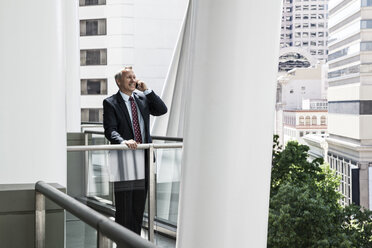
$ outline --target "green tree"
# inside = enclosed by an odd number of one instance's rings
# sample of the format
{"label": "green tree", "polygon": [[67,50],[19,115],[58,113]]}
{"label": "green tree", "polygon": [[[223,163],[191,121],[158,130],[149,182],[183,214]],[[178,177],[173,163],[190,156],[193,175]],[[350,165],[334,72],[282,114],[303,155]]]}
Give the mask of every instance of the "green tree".
{"label": "green tree", "polygon": [[279,145],[277,136],[274,136],[272,171],[268,236],[268,247],[359,247],[372,247],[371,236],[372,227],[371,220],[372,216],[371,212],[352,205],[343,209],[339,203],[342,196],[337,191],[339,184],[339,179],[331,169],[327,165],[323,165],[323,159],[308,160],[308,152],[309,148],[296,142],[288,142],[284,150]]}

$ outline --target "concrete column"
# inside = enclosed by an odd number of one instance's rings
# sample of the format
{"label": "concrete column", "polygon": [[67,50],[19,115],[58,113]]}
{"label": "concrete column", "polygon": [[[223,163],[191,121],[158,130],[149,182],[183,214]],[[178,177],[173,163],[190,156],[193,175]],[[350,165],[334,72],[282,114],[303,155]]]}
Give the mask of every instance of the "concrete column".
{"label": "concrete column", "polygon": [[0,179],[1,184],[12,183],[34,183],[39,180],[58,183],[64,186],[66,185],[66,133],[65,84],[66,76],[65,58],[63,0],[41,0],[37,1],[17,0],[17,1],[0,1],[0,30],[1,34],[0,45],[0,67],[2,87],[0,91],[0,166],[1,170]]}
{"label": "concrete column", "polygon": [[257,1],[235,0],[228,1],[212,0],[191,1],[191,59],[188,73],[191,84],[189,88],[184,129],[184,150],[182,170],[180,212],[178,228],[178,247],[266,247],[273,131],[275,99],[281,13],[281,1]]}
{"label": "concrete column", "polygon": [[360,200],[360,206],[362,206],[368,209],[369,209],[369,186],[369,163],[367,162],[361,162],[358,164],[359,170],[359,180]]}
{"label": "concrete column", "polygon": [[64,31],[66,55],[66,116],[66,132],[81,132],[81,111],[80,96],[81,92],[80,87],[80,60],[79,37],[79,16],[78,18],[79,2],[77,1],[63,1],[64,6],[65,20],[65,27]]}

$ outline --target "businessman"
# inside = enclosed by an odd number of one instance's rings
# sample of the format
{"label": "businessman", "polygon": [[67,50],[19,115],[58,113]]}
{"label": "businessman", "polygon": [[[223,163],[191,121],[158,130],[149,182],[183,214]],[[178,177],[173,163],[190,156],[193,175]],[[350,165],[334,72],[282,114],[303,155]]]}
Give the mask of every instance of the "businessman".
{"label": "businessman", "polygon": [[[138,144],[143,143],[151,143],[152,141],[150,134],[150,115],[159,116],[167,113],[167,108],[163,101],[150,89],[147,86],[144,82],[137,79],[132,67],[126,67],[115,75],[115,80],[119,90],[116,94],[103,100],[103,108],[105,137],[113,144],[125,144],[132,149],[136,149]],[[146,165],[144,180],[138,180],[115,182],[114,187],[116,211],[115,221],[120,224],[140,235],[147,191],[147,179],[148,169]],[[133,92],[137,89],[140,92]]]}

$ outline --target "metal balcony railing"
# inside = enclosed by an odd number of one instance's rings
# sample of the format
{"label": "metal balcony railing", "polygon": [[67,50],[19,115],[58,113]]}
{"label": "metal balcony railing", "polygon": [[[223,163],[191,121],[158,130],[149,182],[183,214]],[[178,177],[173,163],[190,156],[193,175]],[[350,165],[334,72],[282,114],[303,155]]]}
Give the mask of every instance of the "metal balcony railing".
{"label": "metal balcony railing", "polygon": [[86,223],[97,230],[97,248],[107,248],[112,247],[111,240],[121,247],[136,248],[140,247],[147,248],[157,247],[155,245],[129,230],[90,208],[64,193],[49,185],[44,182],[40,181],[35,184],[35,248],[45,248],[45,196]]}

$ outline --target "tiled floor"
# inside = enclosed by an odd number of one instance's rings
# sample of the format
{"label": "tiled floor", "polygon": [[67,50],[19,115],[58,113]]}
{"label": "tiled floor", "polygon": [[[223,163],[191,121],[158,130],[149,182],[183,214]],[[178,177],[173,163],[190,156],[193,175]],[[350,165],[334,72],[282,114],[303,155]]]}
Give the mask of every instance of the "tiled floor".
{"label": "tiled floor", "polygon": [[[93,228],[79,220],[66,220],[66,248],[97,248],[97,233]],[[175,248],[176,244],[175,240],[156,234],[155,238],[156,238],[155,244],[161,248]],[[145,231],[142,234],[143,237],[146,237]],[[117,247],[114,244],[113,248]]]}

